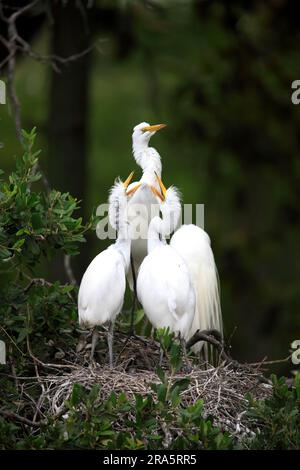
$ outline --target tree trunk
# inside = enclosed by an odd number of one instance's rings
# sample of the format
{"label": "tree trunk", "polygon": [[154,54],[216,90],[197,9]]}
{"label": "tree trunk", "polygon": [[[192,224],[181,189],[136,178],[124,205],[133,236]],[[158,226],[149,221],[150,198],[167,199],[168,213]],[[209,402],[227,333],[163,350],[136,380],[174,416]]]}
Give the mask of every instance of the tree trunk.
{"label": "tree trunk", "polygon": [[[81,200],[81,216],[84,212],[87,152],[88,83],[89,82],[90,58],[88,52],[73,61],[59,65],[61,72],[52,71],[50,96],[49,133],[49,146],[48,173],[51,186],[63,192],[68,191],[74,196]],[[53,9],[52,54],[65,58],[78,54],[88,49],[91,39],[88,29],[87,11],[77,8],[75,2],[67,2],[64,6],[62,2],[55,2]],[[56,279],[65,280],[65,275],[62,259],[55,261],[52,274]],[[80,260],[75,259],[74,266],[77,280],[81,275]]]}

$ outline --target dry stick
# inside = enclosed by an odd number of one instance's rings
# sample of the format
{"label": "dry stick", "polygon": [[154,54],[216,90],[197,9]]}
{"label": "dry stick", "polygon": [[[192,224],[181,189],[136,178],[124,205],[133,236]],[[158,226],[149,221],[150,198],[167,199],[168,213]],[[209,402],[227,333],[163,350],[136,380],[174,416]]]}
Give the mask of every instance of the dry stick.
{"label": "dry stick", "polygon": [[287,362],[291,359],[292,355],[291,353],[290,355],[285,358],[276,360],[266,361],[266,357],[259,362],[253,363],[249,363],[249,366],[256,367],[254,366],[268,365],[278,364]]}
{"label": "dry stick", "polygon": [[15,369],[14,359],[12,355],[10,357],[10,362],[12,375],[14,379],[16,391],[18,392],[19,388],[19,380],[16,373],[16,367]]}
{"label": "dry stick", "polygon": [[6,334],[9,339],[18,350],[21,354],[23,356],[25,355],[23,351],[19,348],[17,344],[14,340],[5,329],[1,324],[0,326],[1,330]]}
{"label": "dry stick", "polygon": [[[29,281],[28,285],[24,288],[23,292],[26,294],[33,286],[35,286],[39,285],[44,287],[45,286],[51,287],[54,284],[48,281],[43,278],[32,278],[32,280],[29,276],[25,275],[26,278],[30,280]],[[72,295],[68,292],[67,294],[70,299],[73,300]],[[1,325],[0,326],[2,329]]]}
{"label": "dry stick", "polygon": [[52,368],[63,369],[68,368],[73,369],[77,369],[77,366],[76,366],[69,364],[61,364],[45,363],[43,362],[39,359],[33,354],[30,346],[28,334],[27,336],[27,346],[28,352],[31,358],[33,359],[34,363],[36,363],[46,368]]}
{"label": "dry stick", "polygon": [[14,80],[15,76],[16,48],[15,37],[15,26],[11,19],[15,16],[13,14],[8,21],[8,34],[10,51],[9,55],[8,64],[7,78],[8,82],[8,92],[10,101],[12,106],[12,110],[14,117],[17,137],[20,142],[22,142],[21,121],[21,116],[20,103],[17,96],[15,88]]}
{"label": "dry stick", "polygon": [[37,380],[41,388],[42,392],[37,402],[37,403],[32,399],[33,402],[35,406],[35,411],[33,419],[33,422],[36,422],[37,416],[40,415],[41,415],[41,406],[43,402],[45,391],[45,387],[42,381],[41,381],[39,373],[37,364],[34,364],[36,375]]}
{"label": "dry stick", "polygon": [[[181,394],[184,405],[194,404],[200,395],[207,405],[206,412],[214,415],[222,426],[228,426],[228,421],[232,433],[236,432],[237,423],[244,431],[249,425],[246,419],[240,420],[240,413],[244,411],[247,402],[243,399],[244,393],[255,387],[255,380],[259,375],[253,370],[241,368],[234,370],[228,365],[206,371],[195,369],[188,375],[194,385]],[[46,403],[50,404],[52,413],[57,417],[64,412],[63,402],[71,395],[73,383],[80,383],[90,389],[94,383],[101,383],[101,394],[100,399],[104,399],[111,393],[112,389],[120,392],[125,390],[133,400],[133,393],[139,392],[145,395],[149,393],[149,381],[157,380],[154,374],[146,370],[136,374],[127,374],[120,370],[103,368],[93,369],[79,367],[70,374],[39,377],[45,384],[45,393],[41,405],[41,412],[45,412]],[[266,397],[270,392],[262,388],[262,392]],[[181,376],[175,375],[174,379]],[[40,419],[44,419],[43,414]],[[215,405],[219,402],[219,406]]]}
{"label": "dry stick", "polygon": [[[0,4],[0,18],[9,25],[11,23],[12,31],[11,38],[14,44],[13,49],[11,46],[10,41],[5,41],[7,40],[0,35],[0,40],[8,50],[8,53],[12,49],[15,56],[18,50],[31,58],[42,63],[49,63],[56,72],[60,73],[61,71],[58,64],[66,65],[75,61],[85,56],[94,49],[96,49],[100,52],[102,52],[100,45],[100,43],[105,41],[105,39],[98,39],[89,46],[81,51],[70,55],[66,57],[59,56],[54,54],[45,55],[33,50],[29,43],[24,38],[19,35],[16,25],[16,18],[29,10],[39,1],[36,0],[29,4],[25,7],[20,9],[15,13],[8,17],[5,17],[1,3]],[[0,65],[0,69],[9,61],[7,56]]]}
{"label": "dry stick", "polygon": [[66,65],[73,62],[85,56],[95,48],[99,50],[98,43],[100,43],[100,39],[96,41],[88,47],[78,53],[75,53],[67,57],[62,57],[54,54],[48,55],[43,55],[33,50],[29,44],[23,38],[18,35],[16,39],[18,44],[17,49],[25,53],[33,59],[42,63],[49,63],[56,72],[60,74],[61,70],[57,64]]}
{"label": "dry stick", "polygon": [[43,425],[47,424],[47,422],[46,420],[36,421],[35,422],[28,419],[17,414],[13,412],[8,410],[0,409],[0,414],[6,418],[16,421],[20,421],[19,422],[27,425],[33,427],[40,427]]}
{"label": "dry stick", "polygon": [[71,259],[70,255],[66,254],[64,256],[64,265],[65,271],[69,280],[70,284],[74,285],[75,287],[77,284],[77,282],[72,269],[71,263]]}
{"label": "dry stick", "polygon": [[219,352],[221,357],[225,360],[231,363],[236,366],[243,366],[239,362],[233,359],[225,350],[224,343],[221,336],[220,332],[216,330],[202,330],[204,331],[197,330],[187,343],[186,347],[189,349],[195,344],[200,341],[204,341],[214,346]]}
{"label": "dry stick", "polygon": [[49,286],[49,287],[53,285],[52,284],[44,279],[42,278],[33,278],[26,287],[25,287],[23,292],[25,293],[29,293],[28,292],[34,285]]}
{"label": "dry stick", "polygon": [[221,357],[235,367],[242,367],[246,368],[253,367],[257,367],[259,370],[262,365],[270,365],[288,362],[292,356],[290,355],[283,359],[268,361],[266,361],[266,357],[259,362],[255,363],[250,363],[246,364],[240,363],[232,358],[225,350],[223,341],[220,332],[216,330],[202,330],[204,331],[197,330],[195,334],[192,337],[187,343],[186,347],[189,349],[195,344],[200,341],[205,341],[213,345],[219,352]]}
{"label": "dry stick", "polygon": [[2,4],[1,7],[0,16],[7,24],[8,37],[8,41],[2,40],[3,44],[7,45],[8,51],[8,69],[7,73],[8,85],[8,93],[10,101],[12,106],[12,110],[14,117],[17,137],[20,142],[22,142],[21,122],[21,116],[20,103],[17,96],[15,88],[15,66],[16,62],[17,42],[16,42],[18,35],[16,24],[17,18],[22,15],[26,12],[30,10],[36,3],[37,5],[38,0],[34,0],[34,1],[21,8],[14,13],[9,16],[10,17],[5,17],[3,13]]}

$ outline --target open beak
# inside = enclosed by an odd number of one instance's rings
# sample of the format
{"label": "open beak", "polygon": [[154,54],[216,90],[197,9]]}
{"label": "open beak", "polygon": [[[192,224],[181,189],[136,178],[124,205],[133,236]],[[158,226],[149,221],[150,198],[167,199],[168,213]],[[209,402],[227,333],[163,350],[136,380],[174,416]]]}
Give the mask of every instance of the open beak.
{"label": "open beak", "polygon": [[151,185],[151,187],[150,185],[151,190],[155,196],[157,196],[163,203],[165,199],[164,197],[155,187]]}
{"label": "open beak", "polygon": [[166,194],[167,190],[163,183],[161,179],[157,174],[155,171],[155,175],[160,187],[162,193],[163,199],[164,201],[166,197]]}
{"label": "open beak", "polygon": [[151,132],[155,132],[167,126],[165,125],[167,124],[156,124],[158,125],[153,125],[147,126],[141,129],[143,133],[144,132],[148,132],[147,131]]}
{"label": "open beak", "polygon": [[134,194],[137,190],[138,189],[139,189],[142,184],[143,183],[137,183],[136,185],[126,192],[127,197],[128,196]]}
{"label": "open beak", "polygon": [[124,188],[127,189],[127,188],[131,181],[134,174],[134,171],[132,171],[125,181],[123,183]]}

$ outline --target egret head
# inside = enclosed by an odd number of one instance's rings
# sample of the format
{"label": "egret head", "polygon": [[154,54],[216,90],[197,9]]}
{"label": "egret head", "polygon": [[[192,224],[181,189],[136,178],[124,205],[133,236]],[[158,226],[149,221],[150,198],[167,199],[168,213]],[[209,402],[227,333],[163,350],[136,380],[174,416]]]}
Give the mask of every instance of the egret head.
{"label": "egret head", "polygon": [[180,193],[176,187],[172,186],[167,189],[164,185],[160,177],[157,174],[156,177],[160,188],[160,192],[153,186],[151,186],[151,190],[156,197],[160,205],[160,209],[163,217],[164,225],[164,233],[161,235],[168,235],[172,233],[177,227],[180,221],[181,215],[181,197]]}
{"label": "egret head", "polygon": [[137,184],[132,188],[128,191],[128,187],[132,179],[134,172],[131,172],[127,179],[123,181],[118,177],[110,191],[109,200],[109,209],[108,211],[110,224],[114,229],[119,230],[120,223],[125,219],[127,208],[128,196],[129,194],[133,195],[134,193],[141,185],[140,183]]}
{"label": "egret head", "polygon": [[142,122],[134,127],[132,137],[133,145],[136,146],[147,146],[151,137],[159,130],[167,126],[164,124],[150,125],[150,124],[146,122]]}

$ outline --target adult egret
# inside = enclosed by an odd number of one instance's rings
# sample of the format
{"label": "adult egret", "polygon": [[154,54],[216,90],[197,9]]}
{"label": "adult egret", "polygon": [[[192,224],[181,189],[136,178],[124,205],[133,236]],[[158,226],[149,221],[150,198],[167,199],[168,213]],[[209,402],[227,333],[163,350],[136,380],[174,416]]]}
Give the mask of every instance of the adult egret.
{"label": "adult egret", "polygon": [[[110,367],[113,363],[113,327],[115,319],[120,312],[123,304],[126,285],[126,275],[130,262],[130,245],[131,241],[128,235],[128,223],[126,219],[127,203],[127,197],[126,192],[133,175],[132,172],[123,184],[119,179],[113,186],[109,200],[109,217],[112,225],[117,228],[117,241],[95,257],[90,264],[84,274],[81,282],[78,297],[78,304],[79,324],[94,328],[92,339],[91,360],[93,357],[98,338],[96,326],[108,323],[108,337],[109,359]],[[137,184],[132,190],[133,194],[139,187]]]}
{"label": "adult egret", "polygon": [[[196,306],[192,324],[189,333],[189,339],[198,330],[209,330],[213,329],[218,330],[223,336],[223,326],[220,299],[218,275],[209,236],[204,230],[193,224],[181,226],[174,234],[170,241],[170,246],[184,261],[191,276],[196,297]],[[159,177],[157,177],[163,197],[164,202],[161,203],[161,207],[168,203],[168,192]],[[199,342],[192,348],[196,351],[200,351],[203,346],[203,342]],[[207,356],[207,344],[204,349]],[[156,194],[161,198],[160,193]]]}
{"label": "adult egret", "polygon": [[[129,231],[132,240],[131,249],[132,262],[133,266],[128,272],[128,282],[132,291],[134,287],[133,270],[137,273],[142,261],[147,254],[147,237],[150,220],[155,216],[159,214],[159,206],[156,198],[150,189],[151,186],[161,191],[157,180],[155,174],[161,177],[162,168],[160,155],[155,148],[149,146],[150,139],[157,131],[165,127],[165,124],[151,125],[146,122],[142,122],[134,127],[132,137],[132,146],[133,154],[137,164],[141,167],[143,171],[142,178],[137,182],[132,182],[128,187],[129,199],[128,210],[130,226]],[[130,191],[137,186],[139,188],[133,193]]]}
{"label": "adult egret", "polygon": [[180,200],[176,189],[171,187],[162,196],[156,187],[152,187],[153,194],[160,197],[163,201],[160,206],[162,217],[156,216],[150,221],[148,232],[148,254],[143,261],[138,272],[137,283],[137,294],[147,317],[155,328],[169,327],[170,331],[180,335],[181,339],[188,340],[195,309],[195,294],[191,278],[185,262],[172,246],[166,243],[165,237],[172,233],[178,224],[181,213]]}

